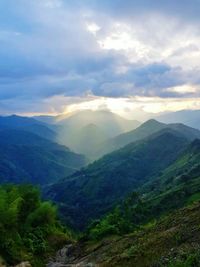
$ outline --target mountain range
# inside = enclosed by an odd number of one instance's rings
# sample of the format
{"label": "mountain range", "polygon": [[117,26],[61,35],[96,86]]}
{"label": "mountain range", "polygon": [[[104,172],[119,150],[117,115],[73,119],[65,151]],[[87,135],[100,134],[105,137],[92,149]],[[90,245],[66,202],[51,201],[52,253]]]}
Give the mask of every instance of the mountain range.
{"label": "mountain range", "polygon": [[87,159],[82,155],[74,153],[68,148],[51,141],[50,139],[54,140],[56,135],[54,132],[45,125],[38,123],[34,119],[15,116],[9,117],[1,117],[0,120],[0,176],[0,183],[30,183],[43,185],[51,183],[71,174],[87,164]]}
{"label": "mountain range", "polygon": [[34,118],[45,123],[50,123],[56,127],[57,131],[57,136],[56,141],[69,147],[74,151],[78,153],[84,154],[92,160],[96,158],[96,149],[100,147],[102,143],[111,138],[120,134],[137,128],[141,124],[136,120],[128,120],[121,117],[120,116],[109,111],[97,111],[86,110],[66,116],[68,117],[62,116],[48,117],[42,116],[36,117]]}
{"label": "mountain range", "polygon": [[157,116],[154,118],[161,122],[168,123],[182,123],[191,127],[195,128],[200,129],[200,110],[180,110],[182,111],[172,112],[171,112]]}
{"label": "mountain range", "polygon": [[[39,185],[42,191],[43,199],[50,200],[57,205],[60,219],[67,227],[79,232],[80,239],[63,248],[55,262],[51,262],[49,266],[62,266],[68,264],[81,264],[105,266],[136,266],[141,267],[158,266],[170,267],[179,266],[196,267],[199,259],[198,249],[200,242],[196,236],[198,232],[198,227],[200,192],[200,131],[181,123],[165,123],[152,119],[141,124],[132,125],[119,131],[114,128],[113,115],[109,113],[110,124],[114,129],[112,135],[108,124],[103,126],[106,112],[102,115],[94,113],[91,117],[99,117],[103,120],[82,120],[86,115],[77,114],[63,119],[39,118],[46,121],[39,121],[35,118],[28,118],[16,116],[0,117],[0,183],[4,184],[11,183],[15,185],[11,187],[7,185],[1,189],[4,194],[1,198],[0,206],[4,207],[9,204],[13,211],[19,209],[18,200],[13,202],[4,197],[9,193],[12,199],[15,191],[16,184],[27,183]],[[52,207],[45,201],[37,211],[38,204],[34,202],[34,195],[27,195],[23,186],[16,189],[26,193],[27,204],[22,201],[28,207],[32,204],[36,210],[33,215],[27,217],[27,224],[31,221],[35,223],[40,227],[40,221],[45,225],[46,220],[51,221]],[[64,139],[70,141],[76,151],[83,151],[90,156],[90,161],[84,156],[63,145],[59,135],[64,132]],[[60,243],[65,230],[57,223],[61,236],[57,237]],[[4,225],[9,220],[11,209],[4,215]],[[0,229],[4,243],[7,238],[4,232]],[[37,234],[31,226],[27,226],[33,233],[35,239]],[[4,250],[4,257],[10,258]],[[22,236],[23,242],[27,242],[26,238]],[[48,246],[51,246],[52,241],[48,241]],[[34,249],[39,246],[34,242]],[[24,233],[19,226],[18,231]],[[91,163],[91,159],[97,159]]]}
{"label": "mountain range", "polygon": [[130,143],[141,140],[149,136],[150,135],[160,131],[160,130],[169,128],[170,129],[175,130],[181,134],[181,135],[186,137],[186,138],[191,140],[195,138],[200,138],[200,131],[194,128],[192,128],[180,123],[167,124],[159,122],[154,119],[152,119],[147,121],[141,125],[136,129],[119,135],[113,138],[108,139],[104,144],[103,142],[99,148],[96,149],[98,150],[95,155],[101,156],[118,149]]}
{"label": "mountain range", "polygon": [[0,130],[9,129],[15,129],[24,130],[28,132],[30,132],[46,139],[48,139],[52,141],[55,141],[56,137],[56,132],[52,129],[48,126],[50,126],[35,119],[30,117],[23,117],[15,115],[10,115],[12,116],[0,116]]}
{"label": "mountain range", "polygon": [[[143,131],[144,127],[149,135],[141,140],[130,143],[126,146],[105,156],[87,167],[70,176],[49,188],[47,194],[48,197],[60,204],[61,209],[61,213],[68,216],[67,220],[72,220],[72,224],[78,227],[84,227],[90,219],[98,218],[107,212],[115,204],[125,197],[129,192],[137,190],[146,183],[153,179],[153,177],[159,176],[162,171],[172,164],[191,141],[196,139],[200,132],[187,126],[179,124],[172,125],[172,127],[168,127],[164,124],[159,123],[154,120],[150,120],[132,132],[134,138],[138,133],[138,140],[141,137],[139,129]],[[156,129],[155,125],[160,126],[162,130],[152,133],[152,129]]]}

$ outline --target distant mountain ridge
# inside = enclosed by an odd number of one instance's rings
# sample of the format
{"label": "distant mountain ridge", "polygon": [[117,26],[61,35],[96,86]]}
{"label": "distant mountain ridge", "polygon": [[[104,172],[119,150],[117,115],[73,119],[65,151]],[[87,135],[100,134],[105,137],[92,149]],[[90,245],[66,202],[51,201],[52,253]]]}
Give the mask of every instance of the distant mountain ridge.
{"label": "distant mountain ridge", "polygon": [[144,138],[148,137],[150,135],[160,131],[160,130],[168,128],[175,130],[178,132],[180,132],[182,136],[184,136],[189,140],[193,140],[196,138],[200,138],[200,131],[180,123],[172,124],[166,124],[159,122],[154,119],[152,119],[147,121],[134,130],[130,131],[131,132],[124,133],[108,140],[103,144],[101,144],[101,148],[99,148],[99,152],[97,152],[97,155],[101,156],[113,151],[114,151],[130,143],[141,140]]}
{"label": "distant mountain ridge", "polygon": [[30,132],[18,129],[8,129],[4,130],[0,130],[0,183],[30,183],[43,185],[55,182],[63,177],[71,174],[87,164],[87,160],[84,156],[74,153],[67,148],[50,141]]}
{"label": "distant mountain ridge", "polygon": [[41,137],[51,140],[55,141],[56,137],[56,133],[45,124],[34,119],[34,118],[29,117],[25,117],[14,115],[10,115],[12,116],[0,116],[0,130],[11,129],[15,129],[24,130],[35,134]]}
{"label": "distant mountain ridge", "polygon": [[56,141],[69,147],[78,153],[82,153],[93,160],[95,156],[96,147],[99,147],[101,143],[105,142],[109,138],[136,128],[141,124],[135,120],[127,120],[109,111],[97,111],[85,110],[70,115],[65,118],[65,116],[49,117],[41,116],[43,117],[34,117],[40,121],[53,123],[54,127],[57,127],[57,131]]}
{"label": "distant mountain ridge", "polygon": [[166,114],[160,115],[155,118],[156,119],[161,122],[168,123],[182,123],[191,127],[195,128],[200,129],[200,110],[183,110],[175,112],[170,112]]}

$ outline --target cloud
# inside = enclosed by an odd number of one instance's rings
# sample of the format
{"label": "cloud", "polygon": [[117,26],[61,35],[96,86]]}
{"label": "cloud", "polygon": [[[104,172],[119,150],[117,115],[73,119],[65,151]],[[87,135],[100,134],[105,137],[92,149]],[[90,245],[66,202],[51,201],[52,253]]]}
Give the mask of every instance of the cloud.
{"label": "cloud", "polygon": [[[142,0],[126,1],[118,0],[114,1],[108,0],[99,1],[95,0],[42,0],[18,0],[17,5],[13,5],[13,0],[1,0],[0,7],[3,11],[0,20],[0,97],[1,111],[8,110],[10,105],[20,112],[30,109],[34,112],[39,106],[41,111],[50,110],[59,111],[56,101],[60,103],[61,96],[68,106],[73,98],[79,98],[84,100],[85,95],[89,92],[98,97],[122,98],[141,97],[153,98],[158,97],[165,99],[199,97],[199,90],[185,90],[185,86],[189,85],[193,88],[199,88],[200,81],[199,76],[200,48],[199,26],[200,22],[199,16],[200,6],[197,0],[186,1]],[[32,101],[33,105],[26,105]]]}

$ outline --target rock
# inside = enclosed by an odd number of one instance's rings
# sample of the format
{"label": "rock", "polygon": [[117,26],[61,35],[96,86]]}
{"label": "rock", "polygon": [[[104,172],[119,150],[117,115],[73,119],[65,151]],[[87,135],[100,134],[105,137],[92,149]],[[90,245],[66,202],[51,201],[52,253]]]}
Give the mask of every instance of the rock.
{"label": "rock", "polygon": [[68,263],[70,259],[68,258],[71,258],[73,253],[74,249],[72,244],[68,245],[67,245],[63,248],[57,252],[56,257],[56,262],[64,263]]}
{"label": "rock", "polygon": [[55,260],[56,261],[52,260],[45,266],[48,267],[96,267],[97,265],[91,262],[90,263],[90,259],[82,254],[81,253],[81,247],[73,244],[68,244],[57,252],[55,259]]}
{"label": "rock", "polygon": [[69,266],[71,265],[67,265],[57,262],[51,262],[47,264],[46,267],[64,267]]}
{"label": "rock", "polygon": [[63,248],[57,252],[56,257],[56,262],[62,263],[65,264],[69,264],[73,263],[76,258],[78,258],[79,254],[80,254],[79,247],[72,245],[74,244],[70,244],[68,245],[67,245]]}
{"label": "rock", "polygon": [[26,262],[22,262],[19,264],[14,267],[31,267],[31,265],[27,260]]}

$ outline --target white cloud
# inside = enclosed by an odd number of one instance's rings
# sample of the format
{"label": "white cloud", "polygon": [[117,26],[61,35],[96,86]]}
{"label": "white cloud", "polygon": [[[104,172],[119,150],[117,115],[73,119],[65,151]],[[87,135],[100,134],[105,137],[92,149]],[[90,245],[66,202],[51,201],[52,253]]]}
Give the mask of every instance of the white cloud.
{"label": "white cloud", "polygon": [[86,23],[87,29],[89,32],[90,32],[94,35],[96,35],[99,30],[101,29],[97,24],[93,22],[94,23]]}
{"label": "white cloud", "polygon": [[187,94],[200,92],[200,87],[198,86],[188,84],[184,84],[186,85],[172,87],[170,88],[165,89],[164,91],[168,92],[172,92],[180,94]]}
{"label": "white cloud", "polygon": [[[191,18],[184,21],[179,16],[169,12],[159,12],[153,4],[155,10],[138,2],[139,8],[143,8],[145,12],[137,13],[133,7],[133,1],[99,1],[99,5],[114,6],[120,2],[122,6],[126,4],[127,16],[119,14],[126,12],[112,8],[108,12],[104,9],[99,9],[87,1],[37,0],[20,0],[18,5],[13,6],[15,15],[18,14],[18,19],[10,18],[10,25],[4,28],[0,26],[0,54],[1,58],[0,67],[0,98],[5,100],[4,105],[15,102],[15,107],[17,111],[17,101],[21,104],[38,98],[38,105],[31,106],[33,112],[38,109],[43,110],[41,103],[45,106],[46,110],[51,113],[63,112],[66,107],[73,109],[86,107],[99,108],[105,105],[119,112],[126,109],[141,108],[149,111],[158,112],[162,110],[199,107],[199,85],[200,40],[199,21],[194,22]],[[97,95],[97,99],[85,100],[88,90]],[[117,97],[117,99],[105,97],[107,96]],[[155,65],[159,65],[156,69],[152,70]],[[114,10],[116,14],[108,14]],[[167,98],[170,94],[174,98]],[[77,105],[70,107],[70,103]],[[175,1],[171,5],[176,4],[179,2]],[[143,96],[149,96],[146,100]],[[22,112],[23,108],[18,107]]]}

